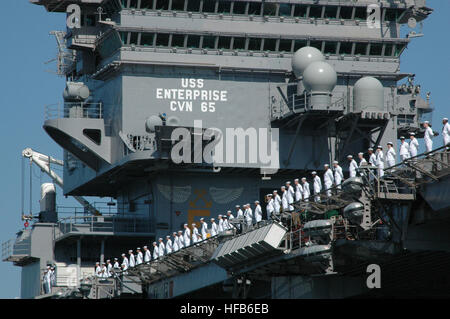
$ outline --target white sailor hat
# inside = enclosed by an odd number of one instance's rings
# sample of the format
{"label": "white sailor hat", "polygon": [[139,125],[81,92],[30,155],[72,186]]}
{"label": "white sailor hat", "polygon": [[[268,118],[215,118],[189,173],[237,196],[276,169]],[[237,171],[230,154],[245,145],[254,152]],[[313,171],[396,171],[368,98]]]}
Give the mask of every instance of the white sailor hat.
{"label": "white sailor hat", "polygon": [[234,207],[239,208],[240,208],[240,205],[237,205]]}
{"label": "white sailor hat", "polygon": [[178,233],[181,234],[184,232],[181,230],[179,230]]}
{"label": "white sailor hat", "polygon": [[196,223],[192,223],[192,226],[196,226]]}
{"label": "white sailor hat", "polygon": [[294,181],[294,182],[298,182],[299,180],[297,177]]}
{"label": "white sailor hat", "polygon": [[352,159],[354,157],[351,155],[349,155],[346,157]]}
{"label": "white sailor hat", "polygon": [[373,151],[373,148],[371,146],[369,149],[368,147],[368,151]]}
{"label": "white sailor hat", "polygon": [[177,233],[178,232],[173,232],[173,235],[176,235]]}
{"label": "white sailor hat", "polygon": [[329,167],[329,164],[324,164],[325,167]]}
{"label": "white sailor hat", "polygon": [[424,124],[429,124],[429,121],[424,121]]}
{"label": "white sailor hat", "polygon": [[214,218],[209,219],[212,221],[216,219]]}
{"label": "white sailor hat", "polygon": [[158,243],[154,242],[153,241],[153,245],[156,245]]}
{"label": "white sailor hat", "polygon": [[[100,262],[96,262],[96,264],[100,264]],[[47,266],[48,270],[50,267],[51,266]]]}
{"label": "white sailor hat", "polygon": [[145,249],[149,248],[147,246],[143,246],[144,250]]}
{"label": "white sailor hat", "polygon": [[247,203],[246,206],[250,206],[250,203]]}
{"label": "white sailor hat", "polygon": [[286,184],[291,184],[291,182],[289,181],[287,181]]}
{"label": "white sailor hat", "polygon": [[166,235],[166,238],[170,238],[170,235]]}
{"label": "white sailor hat", "polygon": [[119,258],[114,258],[115,261],[119,260],[117,259]]}
{"label": "white sailor hat", "polygon": [[222,217],[221,213],[220,215],[219,213],[218,217]]}
{"label": "white sailor hat", "polygon": [[444,121],[448,121],[448,118],[444,117],[446,118],[443,118]]}
{"label": "white sailor hat", "polygon": [[411,136],[415,136],[415,134],[416,133],[412,132],[408,134]]}
{"label": "white sailor hat", "polygon": [[141,248],[139,247],[135,250],[141,250]]}
{"label": "white sailor hat", "polygon": [[108,259],[107,262],[110,262],[110,259]]}
{"label": "white sailor hat", "polygon": [[281,186],[281,189],[286,189],[286,187],[285,186]]}
{"label": "white sailor hat", "polygon": [[134,251],[132,250],[127,251],[130,253],[131,253]]}
{"label": "white sailor hat", "polygon": [[102,265],[105,265],[105,262],[102,262]]}
{"label": "white sailor hat", "polygon": [[223,216],[224,220],[225,219],[229,218],[227,216]]}
{"label": "white sailor hat", "polygon": [[302,179],[300,180],[305,181],[306,179],[306,177],[302,177]]}
{"label": "white sailor hat", "polygon": [[338,164],[338,161],[334,160],[336,161],[333,161],[333,164]]}
{"label": "white sailor hat", "polygon": [[231,214],[231,211],[229,210],[228,209],[227,214]]}
{"label": "white sailor hat", "polygon": [[164,239],[160,238],[159,237],[159,241],[162,241]]}
{"label": "white sailor hat", "polygon": [[277,190],[272,191],[275,193],[277,193]]}
{"label": "white sailor hat", "polygon": [[261,203],[257,200],[253,203],[257,204]]}
{"label": "white sailor hat", "polygon": [[405,139],[405,137],[404,136],[400,136],[400,140]]}
{"label": "white sailor hat", "polygon": [[204,220],[203,216],[201,219],[200,217],[200,221],[204,221]]}
{"label": "white sailor hat", "polygon": [[379,146],[378,144],[377,149],[383,149],[383,148],[380,144]]}
{"label": "white sailor hat", "polygon": [[364,153],[363,152],[359,152],[358,155],[364,155]]}
{"label": "white sailor hat", "polygon": [[272,195],[274,194],[268,194],[265,196],[270,197],[274,196]]}
{"label": "white sailor hat", "polygon": [[310,174],[315,175],[318,173],[315,171],[314,171]]}
{"label": "white sailor hat", "polygon": [[388,142],[387,145],[389,145],[393,146],[393,143],[392,142]]}
{"label": "white sailor hat", "polygon": [[186,224],[185,222],[184,226],[188,226],[187,222]]}
{"label": "white sailor hat", "polygon": [[121,256],[125,256],[125,252],[124,254],[123,252]]}

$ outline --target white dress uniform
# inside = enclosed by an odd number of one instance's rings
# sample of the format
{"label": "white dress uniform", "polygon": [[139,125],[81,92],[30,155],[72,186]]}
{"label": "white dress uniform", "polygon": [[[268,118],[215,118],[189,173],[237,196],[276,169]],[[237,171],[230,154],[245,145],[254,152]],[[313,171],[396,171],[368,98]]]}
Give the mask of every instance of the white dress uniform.
{"label": "white dress uniform", "polygon": [[218,233],[220,233],[224,231],[224,221],[221,217],[221,219],[219,219],[218,226]]}
{"label": "white dress uniform", "polygon": [[165,248],[165,246],[163,242],[161,241],[159,244],[158,250],[159,256],[160,257],[164,256]]}
{"label": "white dress uniform", "polygon": [[168,254],[172,253],[173,248],[172,241],[170,238],[166,240],[165,248],[166,250],[166,254]]}
{"label": "white dress uniform", "polygon": [[410,156],[409,148],[409,144],[405,141],[402,142],[400,146],[400,152],[399,154],[402,162],[409,158]]}
{"label": "white dress uniform", "polygon": [[255,217],[256,223],[260,222],[262,219],[262,210],[260,205],[258,205],[260,204],[256,205],[255,212]]}
{"label": "white dress uniform", "polygon": [[122,263],[123,271],[126,271],[128,269],[129,265],[129,261],[127,257],[125,256],[124,255]]}
{"label": "white dress uniform", "polygon": [[136,258],[136,265],[138,265],[143,263],[143,256],[142,252],[138,252]]}
{"label": "white dress uniform", "polygon": [[298,201],[302,200],[302,196],[303,190],[301,185],[300,183],[296,185],[295,186],[295,200]]}
{"label": "white dress uniform", "polygon": [[294,189],[290,184],[288,188],[287,186],[287,198],[289,206],[289,211],[293,211],[294,209],[293,205],[295,193]]}
{"label": "white dress uniform", "polygon": [[342,168],[338,165],[335,169],[334,180],[335,178],[335,183],[337,187],[337,189],[341,189],[341,184],[344,178]]}
{"label": "white dress uniform", "polygon": [[376,155],[373,153],[372,153],[369,158],[369,162],[371,165],[376,167],[377,159]]}
{"label": "white dress uniform", "polygon": [[108,279],[110,277],[112,277],[112,271],[113,265],[110,263],[108,263],[107,266],[107,275]]}
{"label": "white dress uniform", "polygon": [[442,135],[444,144],[444,146],[450,143],[450,124],[448,123],[446,123],[443,127],[442,131]]}
{"label": "white dress uniform", "polygon": [[313,187],[315,196],[315,200],[316,202],[320,201],[320,195],[319,195],[322,190],[322,183],[320,177],[316,175],[313,180]]}
{"label": "white dress uniform", "polygon": [[154,260],[158,259],[159,255],[159,250],[157,244],[155,247],[154,245],[153,256],[153,260]]}
{"label": "white dress uniform", "polygon": [[193,243],[197,243],[199,240],[199,234],[198,229],[199,228],[195,227],[193,229],[193,234],[192,239]]}
{"label": "white dress uniform", "polygon": [[274,206],[274,200],[272,197],[268,202],[266,206],[267,217],[269,220],[273,214],[275,209]]}
{"label": "white dress uniform", "polygon": [[231,229],[231,225],[229,224],[228,219],[225,219],[223,222],[223,230],[225,231]]}
{"label": "white dress uniform", "polygon": [[149,249],[148,248],[145,252],[144,257],[144,262],[149,262],[151,259],[151,253]]}
{"label": "white dress uniform", "polygon": [[324,183],[327,194],[327,196],[331,197],[331,192],[330,188],[331,188],[334,182],[334,178],[332,170],[329,167],[324,174]]}
{"label": "white dress uniform", "polygon": [[[101,278],[102,276],[102,270],[100,266],[96,266],[95,272],[96,276],[96,277]],[[49,269],[47,273],[49,282],[50,282],[50,279],[51,273]]]}
{"label": "white dress uniform", "polygon": [[274,210],[275,214],[278,214],[280,211],[281,205],[281,201],[282,203],[280,195],[277,194],[277,195],[273,197],[274,203],[273,202]]}
{"label": "white dress uniform", "polygon": [[102,266],[101,271],[101,277],[104,278],[108,278],[108,271],[106,266],[104,266],[106,265]]}
{"label": "white dress uniform", "polygon": [[382,151],[381,150],[377,153],[376,158],[376,165],[378,169],[378,173],[379,177],[383,177],[384,175],[384,155]]}
{"label": "white dress uniform", "polygon": [[283,211],[288,211],[289,209],[288,201],[287,196],[287,191],[285,190],[282,195],[282,203],[281,201],[282,205]]}
{"label": "white dress uniform", "polygon": [[239,209],[237,212],[237,218],[242,217],[243,217],[243,213],[242,209]]}
{"label": "white dress uniform", "polygon": [[310,195],[310,190],[309,183],[305,181],[302,186],[303,188],[303,195],[304,201],[309,201],[309,198],[311,194]]}
{"label": "white dress uniform", "polygon": [[352,177],[356,177],[356,173],[357,173],[358,166],[355,160],[353,159],[352,159],[349,166],[349,170],[350,178]]}
{"label": "white dress uniform", "polygon": [[188,247],[191,243],[191,232],[188,226],[186,229],[185,227],[184,236],[183,234],[184,243],[185,247]]}
{"label": "white dress uniform", "polygon": [[135,258],[133,253],[130,253],[129,263],[129,267],[135,267],[136,261],[135,263]]}
{"label": "white dress uniform", "polygon": [[410,150],[410,156],[413,157],[417,156],[418,148],[419,148],[419,144],[416,138],[415,138],[410,141],[409,152]]}
{"label": "white dress uniform", "polygon": [[393,147],[392,147],[388,149],[386,155],[386,160],[388,167],[394,166],[396,163],[396,153]]}
{"label": "white dress uniform", "polygon": [[207,234],[208,226],[206,222],[202,223],[201,233],[202,237],[202,240],[206,240],[207,238]]}
{"label": "white dress uniform", "polygon": [[218,227],[216,223],[214,222],[212,222],[211,225],[211,237],[216,236],[218,233]]}
{"label": "white dress uniform", "polygon": [[173,252],[175,252],[179,250],[178,242],[178,238],[176,235],[173,241],[172,248]]}
{"label": "white dress uniform", "polygon": [[178,237],[177,235],[178,241],[178,245],[179,249],[181,249],[185,247],[186,247],[184,241],[184,239],[182,233],[178,233]]}
{"label": "white dress uniform", "polygon": [[368,165],[368,164],[365,158],[362,158],[359,164],[359,167]]}
{"label": "white dress uniform", "polygon": [[425,131],[424,138],[425,143],[427,152],[431,152],[433,147],[433,143],[432,139],[434,136],[433,129],[432,131],[431,127],[427,127]]}
{"label": "white dress uniform", "polygon": [[244,217],[248,226],[251,226],[253,221],[253,212],[251,208],[249,207],[245,210],[244,215]]}
{"label": "white dress uniform", "polygon": [[113,267],[116,271],[120,268],[118,260],[117,262],[116,260],[113,266]]}

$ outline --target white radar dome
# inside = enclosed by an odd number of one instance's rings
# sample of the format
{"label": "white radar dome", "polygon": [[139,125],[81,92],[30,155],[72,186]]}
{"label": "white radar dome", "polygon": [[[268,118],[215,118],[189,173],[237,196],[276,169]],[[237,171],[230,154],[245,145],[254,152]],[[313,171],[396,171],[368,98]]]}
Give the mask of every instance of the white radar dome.
{"label": "white radar dome", "polygon": [[368,77],[363,77],[356,82],[353,89],[354,107],[354,111],[360,111],[369,108],[379,110],[384,110],[384,88],[381,82],[377,78],[366,76]]}
{"label": "white radar dome", "polygon": [[333,67],[329,64],[325,62],[313,62],[306,68],[303,74],[303,80],[306,90],[312,92],[332,92],[337,82],[337,76],[336,72]]}
{"label": "white radar dome", "polygon": [[321,52],[317,48],[311,47],[303,47],[295,52],[292,58],[291,65],[292,63],[292,69],[294,73],[297,78],[303,74],[305,70],[311,63],[321,61],[325,61],[325,58]]}

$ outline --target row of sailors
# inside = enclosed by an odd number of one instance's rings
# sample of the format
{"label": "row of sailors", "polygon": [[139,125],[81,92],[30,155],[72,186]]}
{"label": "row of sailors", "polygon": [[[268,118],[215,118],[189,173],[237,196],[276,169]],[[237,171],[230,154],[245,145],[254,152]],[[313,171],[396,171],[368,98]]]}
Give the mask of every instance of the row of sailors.
{"label": "row of sailors", "polygon": [[47,268],[44,272],[43,279],[43,283],[44,293],[47,294],[51,292],[53,286],[57,285],[56,284],[55,268],[51,266],[47,266]]}

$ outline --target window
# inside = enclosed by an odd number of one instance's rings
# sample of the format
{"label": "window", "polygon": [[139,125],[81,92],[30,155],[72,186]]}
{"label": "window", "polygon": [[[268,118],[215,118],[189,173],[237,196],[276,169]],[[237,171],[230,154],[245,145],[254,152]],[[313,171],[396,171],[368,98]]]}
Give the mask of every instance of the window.
{"label": "window", "polygon": [[138,35],[140,33],[135,32],[131,32],[130,41],[129,45],[130,44],[132,44],[137,45]]}
{"label": "window", "polygon": [[164,0],[156,0],[156,9],[159,10],[168,10],[169,2],[170,1]]}
{"label": "window", "polygon": [[236,14],[244,14],[246,13],[246,9],[247,3],[245,2],[239,2],[235,1],[233,7],[233,13]]}
{"label": "window", "polygon": [[307,41],[305,40],[295,40],[294,45],[294,52],[295,52],[301,48],[305,47],[306,45],[307,47]]}
{"label": "window", "polygon": [[185,36],[182,34],[173,34],[172,37],[171,46],[174,47],[184,47],[184,40]]}
{"label": "window", "polygon": [[352,49],[353,43],[349,42],[341,42],[340,44],[340,48],[339,53],[342,54],[348,54],[346,55],[352,54]]}
{"label": "window", "polygon": [[261,3],[257,2],[250,2],[248,8],[248,14],[251,15],[261,15]]}
{"label": "window", "polygon": [[217,13],[223,13],[227,14],[231,13],[231,1],[218,1],[218,6]]}
{"label": "window", "polygon": [[306,17],[307,10],[307,6],[303,5],[300,5],[296,4],[294,10],[294,16],[297,17]]}
{"label": "window", "polygon": [[396,44],[395,49],[395,55],[396,57],[400,56],[403,51],[405,48],[405,44]]}
{"label": "window", "polygon": [[383,45],[380,43],[371,43],[370,48],[370,55],[373,56],[380,56],[382,55],[382,51]]}
{"label": "window", "polygon": [[337,15],[337,6],[327,6],[325,7],[324,18],[336,19]]}
{"label": "window", "polygon": [[367,18],[367,8],[365,7],[356,7],[355,10],[355,20],[366,20]]}
{"label": "window", "polygon": [[127,4],[127,0],[121,0],[121,4],[122,8],[126,8]]}
{"label": "window", "polygon": [[336,54],[337,47],[337,43],[335,42],[327,42],[329,41],[325,42],[324,53],[327,54]]}
{"label": "window", "polygon": [[263,50],[266,51],[276,51],[276,49],[277,39],[266,39],[268,38],[264,39],[264,45]]}
{"label": "window", "polygon": [[261,50],[261,46],[262,40],[261,38],[249,38],[248,46],[248,50],[255,51],[259,51]]}
{"label": "window", "polygon": [[367,48],[368,44],[366,43],[356,43],[355,45],[355,49],[354,54],[357,55],[366,55],[367,53]]}
{"label": "window", "polygon": [[215,8],[216,2],[215,0],[203,0],[203,3],[202,12],[209,13],[213,13],[215,12]]}
{"label": "window", "polygon": [[245,46],[246,38],[242,37],[234,37],[233,44],[233,49],[238,50],[245,50]]}
{"label": "window", "polygon": [[167,47],[169,44],[169,34],[163,33],[158,33],[156,36],[156,46],[160,46]]}
{"label": "window", "polygon": [[265,2],[263,8],[263,15],[272,16],[276,16],[277,12],[277,4],[273,3],[269,3]]}
{"label": "window", "polygon": [[127,42],[128,32],[120,32],[120,36],[122,43],[123,44],[127,44]]}
{"label": "window", "polygon": [[279,44],[279,46],[278,51],[291,52],[292,46],[292,40],[288,39],[280,39]]}
{"label": "window", "polygon": [[322,51],[322,41],[317,41],[317,40],[315,41],[310,41],[310,46],[313,47],[317,48],[320,51]]}
{"label": "window", "polygon": [[227,37],[221,36],[218,41],[218,49],[230,49],[231,43],[231,37]]}
{"label": "window", "polygon": [[184,7],[185,1],[183,0],[172,0],[172,3],[171,10],[178,11],[184,11]]}
{"label": "window", "polygon": [[390,57],[391,55],[392,57],[393,45],[394,44],[386,44],[385,47],[384,56]]}
{"label": "window", "polygon": [[397,15],[397,10],[395,9],[386,9],[385,18],[384,20],[387,21],[396,21],[398,16]]}
{"label": "window", "polygon": [[132,8],[136,9],[137,7],[137,0],[130,0],[130,8]]}
{"label": "window", "polygon": [[190,12],[199,12],[200,10],[200,0],[188,0],[187,11]]}
{"label": "window", "polygon": [[142,33],[141,36],[141,45],[146,46],[153,46],[154,34],[155,33]]}
{"label": "window", "polygon": [[143,9],[152,9],[153,7],[153,0],[141,0],[141,4],[140,8]]}
{"label": "window", "polygon": [[353,8],[354,7],[343,6],[340,8],[340,12],[339,17],[341,19],[347,19],[347,20],[352,18]]}
{"label": "window", "polygon": [[279,6],[279,16],[291,16],[292,6],[291,4],[281,3]]}
{"label": "window", "polygon": [[198,35],[188,35],[187,46],[189,48],[199,48],[200,46],[200,36]]}
{"label": "window", "polygon": [[216,37],[214,36],[203,36],[203,39],[202,48],[209,49],[214,49],[215,47],[215,41]]}
{"label": "window", "polygon": [[318,6],[314,5],[312,6],[310,6],[310,10],[309,15],[310,18],[321,18],[322,16],[322,6]]}

